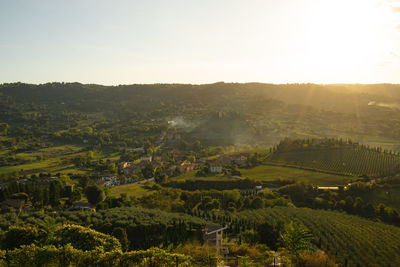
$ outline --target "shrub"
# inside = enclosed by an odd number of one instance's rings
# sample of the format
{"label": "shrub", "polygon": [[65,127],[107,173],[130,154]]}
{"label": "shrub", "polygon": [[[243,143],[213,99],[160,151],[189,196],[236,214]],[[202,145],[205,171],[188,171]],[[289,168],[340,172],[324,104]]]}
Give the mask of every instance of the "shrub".
{"label": "shrub", "polygon": [[39,229],[35,227],[28,227],[12,226],[6,231],[2,237],[1,244],[2,249],[11,249],[18,248],[22,245],[29,245],[44,239],[46,235],[44,231]]}
{"label": "shrub", "polygon": [[163,267],[179,265],[183,267],[188,266],[192,266],[192,261],[190,257],[180,254],[170,253],[158,248],[152,248],[145,251],[138,251],[124,252],[117,250],[106,252],[100,248],[90,251],[84,251],[74,248],[68,244],[59,248],[52,245],[41,247],[32,244],[16,249],[5,252],[0,250],[0,266],[25,266],[29,267],[44,266],[121,266],[158,266]]}
{"label": "shrub", "polygon": [[117,238],[112,236],[101,233],[86,227],[75,225],[64,225],[57,229],[55,233],[56,238],[59,240],[59,244],[64,245],[71,244],[74,248],[86,251],[93,250],[100,247],[105,250],[103,251],[121,250],[121,245]]}

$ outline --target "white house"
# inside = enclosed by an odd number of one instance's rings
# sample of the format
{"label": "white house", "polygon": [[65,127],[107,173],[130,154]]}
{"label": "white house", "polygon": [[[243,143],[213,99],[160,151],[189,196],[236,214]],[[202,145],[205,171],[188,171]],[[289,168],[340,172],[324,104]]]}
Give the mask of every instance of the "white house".
{"label": "white house", "polygon": [[213,173],[221,173],[222,171],[222,166],[220,165],[211,164],[210,167],[210,172]]}

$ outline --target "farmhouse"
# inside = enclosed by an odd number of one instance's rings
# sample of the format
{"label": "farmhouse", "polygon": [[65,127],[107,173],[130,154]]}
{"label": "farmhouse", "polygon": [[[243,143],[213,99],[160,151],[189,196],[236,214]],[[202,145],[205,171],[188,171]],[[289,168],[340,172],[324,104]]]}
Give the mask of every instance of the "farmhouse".
{"label": "farmhouse", "polygon": [[232,161],[236,164],[240,166],[245,165],[248,160],[248,156],[246,155],[238,155],[234,157],[233,157]]}
{"label": "farmhouse", "polygon": [[213,173],[221,173],[222,171],[222,166],[219,164],[210,164],[210,172]]}
{"label": "farmhouse", "polygon": [[111,186],[118,185],[119,183],[116,176],[112,176],[110,177],[103,177],[100,179],[104,182],[104,186]]}
{"label": "farmhouse", "polygon": [[177,165],[177,167],[180,173],[185,173],[191,171],[195,168],[196,165],[187,160],[184,161]]}
{"label": "farmhouse", "polygon": [[324,187],[318,186],[317,189],[320,190],[331,190],[335,191],[340,189],[339,188],[338,186],[334,186],[330,187],[328,186]]}

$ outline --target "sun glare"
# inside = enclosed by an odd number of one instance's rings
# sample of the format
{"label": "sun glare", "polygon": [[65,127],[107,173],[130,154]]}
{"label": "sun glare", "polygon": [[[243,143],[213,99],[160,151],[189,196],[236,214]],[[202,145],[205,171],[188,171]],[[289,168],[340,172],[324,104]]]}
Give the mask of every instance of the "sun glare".
{"label": "sun glare", "polygon": [[359,0],[360,1],[316,1],[309,10],[309,14],[305,19],[303,48],[304,54],[300,55],[307,71],[312,71],[314,76],[319,78],[322,82],[330,82],[340,80],[348,81],[357,79],[361,80],[365,80],[368,73],[374,69],[383,59],[390,48],[385,37],[384,25],[388,23],[390,12],[389,8],[376,2]]}

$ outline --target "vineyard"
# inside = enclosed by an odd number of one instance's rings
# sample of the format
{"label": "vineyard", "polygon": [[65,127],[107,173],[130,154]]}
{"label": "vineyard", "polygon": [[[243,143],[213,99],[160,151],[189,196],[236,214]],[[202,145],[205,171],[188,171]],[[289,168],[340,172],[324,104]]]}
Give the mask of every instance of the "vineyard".
{"label": "vineyard", "polygon": [[322,171],[348,175],[355,175],[359,176],[366,175],[370,177],[383,177],[395,175],[400,172],[400,156],[394,153],[376,148],[371,148],[355,143],[329,139],[303,140],[293,140],[285,139],[279,144],[270,158],[271,161],[277,163]]}
{"label": "vineyard", "polygon": [[336,262],[345,264],[346,260],[350,267],[358,264],[361,266],[399,266],[400,262],[400,228],[342,213],[304,208],[275,207],[261,210],[244,211],[237,214],[238,219],[250,220],[254,223],[262,223],[266,221],[273,222],[277,220],[281,220],[288,222],[291,220],[297,221],[303,224],[311,231],[315,238],[315,243],[336,258]]}

